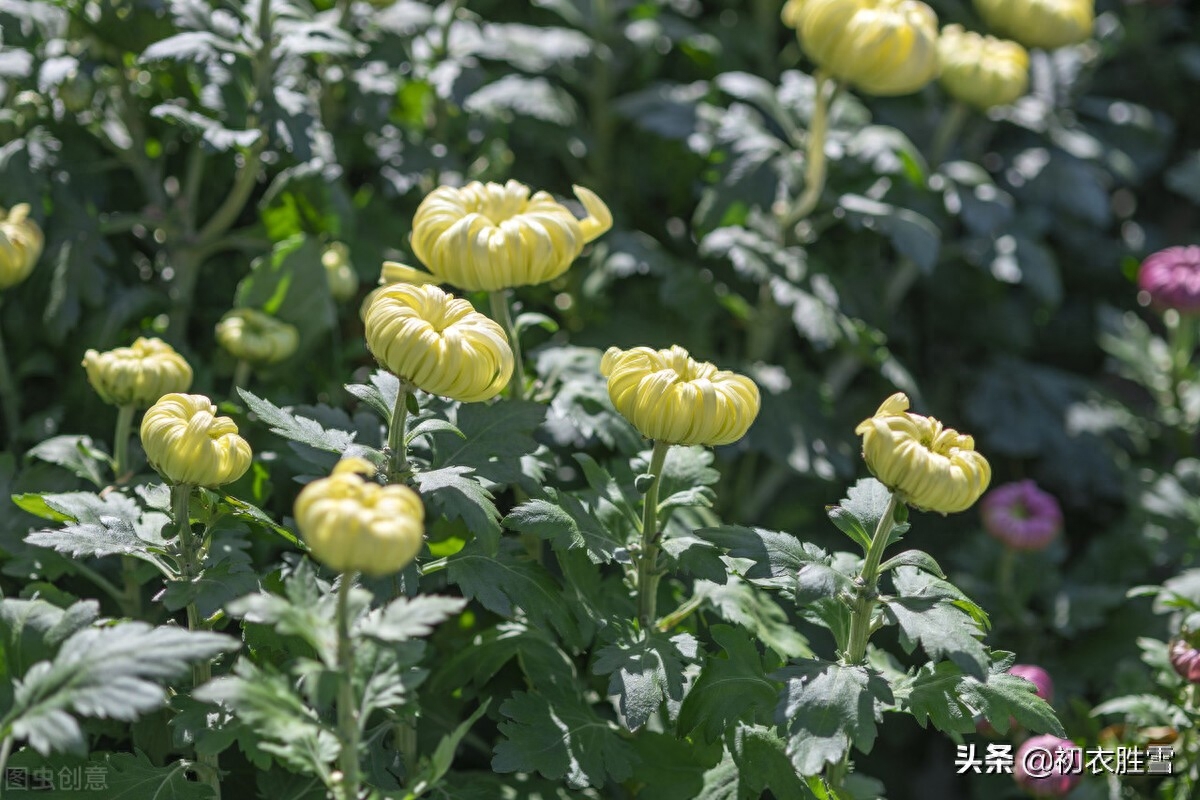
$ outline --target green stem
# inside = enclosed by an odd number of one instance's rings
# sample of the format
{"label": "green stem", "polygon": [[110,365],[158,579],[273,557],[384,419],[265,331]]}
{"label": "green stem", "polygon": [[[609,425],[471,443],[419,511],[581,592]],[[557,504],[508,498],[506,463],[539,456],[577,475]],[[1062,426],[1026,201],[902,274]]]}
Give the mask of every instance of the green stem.
{"label": "green stem", "polygon": [[489,292],[489,301],[493,319],[501,325],[507,333],[514,356],[514,375],[510,383],[511,391],[511,397],[516,400],[523,400],[525,396],[525,374],[522,353],[519,336],[512,319],[508,295],[508,290]]}
{"label": "green stem", "polygon": [[1173,311],[1164,316],[1164,322],[1167,328],[1170,365],[1171,402],[1177,415],[1177,436],[1180,455],[1184,457],[1190,456],[1192,449],[1193,421],[1188,418],[1185,400],[1186,389],[1188,381],[1188,370],[1195,350],[1197,321],[1193,317]]}
{"label": "green stem", "polygon": [[404,481],[409,472],[409,465],[405,440],[406,434],[407,410],[407,400],[410,390],[410,386],[404,379],[400,379],[398,392],[389,428],[388,443],[390,454],[388,474],[388,483],[399,483]]}
{"label": "green stem", "polygon": [[590,126],[593,133],[593,142],[589,157],[589,168],[593,189],[604,196],[613,173],[613,145],[615,137],[615,121],[611,108],[611,101],[613,77],[611,67],[613,56],[610,44],[612,25],[612,11],[608,0],[593,0],[592,7],[594,26],[590,33],[596,45],[593,58],[593,70],[589,80],[588,111]]}
{"label": "green stem", "polygon": [[826,87],[832,80],[821,69],[815,73],[814,108],[807,137],[805,187],[793,210],[786,218],[782,227],[785,231],[795,226],[809,215],[817,206],[826,181],[827,167],[825,148],[827,134],[830,97]]}
{"label": "green stem", "polygon": [[339,679],[338,710],[338,731],[341,742],[339,765],[342,775],[341,787],[343,800],[357,800],[359,792],[359,743],[360,733],[358,713],[353,684],[354,662],[353,643],[350,635],[349,598],[355,572],[347,572],[342,575],[337,598],[337,625],[338,647],[337,652]]}
{"label": "green stem", "polygon": [[658,582],[661,576],[657,568],[659,535],[658,516],[658,495],[664,464],[670,445],[657,440],[653,446],[649,470],[652,477],[643,500],[641,551],[638,560],[637,585],[639,620],[642,631],[649,633],[655,621]]}
{"label": "green stem", "polygon": [[703,597],[699,595],[695,595],[673,612],[658,621],[658,629],[663,632],[668,632],[676,626],[680,624],[698,608],[703,604]]}
{"label": "green stem", "polygon": [[114,449],[114,477],[117,484],[123,483],[127,478],[126,472],[129,468],[128,451],[133,418],[136,410],[135,405],[122,405],[119,410],[115,428],[113,445]]}
{"label": "green stem", "polygon": [[930,167],[935,168],[941,164],[965,122],[969,118],[970,110],[966,105],[958,101],[954,101],[944,112],[931,144],[930,151]]}
{"label": "green stem", "polygon": [[[191,530],[189,503],[193,487],[187,483],[171,486],[171,500],[173,519],[177,527],[182,566],[181,578],[189,585],[199,577],[199,546]],[[200,779],[213,789],[215,800],[222,798],[218,755],[197,753],[197,762],[202,768],[199,772]],[[212,679],[212,662],[206,660],[193,665],[193,688],[197,688]],[[194,600],[187,605],[186,611],[189,630],[194,631],[205,629]]]}
{"label": "green stem", "polygon": [[4,739],[2,744],[0,744],[0,779],[7,779],[6,766],[12,751],[14,739],[10,732]]}
{"label": "green stem", "polygon": [[124,601],[122,605],[125,615],[132,619],[140,619],[142,615],[142,606],[141,585],[137,577],[136,571],[138,566],[138,559],[128,555],[122,555],[121,560],[123,584],[123,593]]}
{"label": "green stem", "polygon": [[244,359],[239,359],[235,367],[230,390],[230,396],[235,399],[239,397],[237,391],[239,387],[244,388],[247,386],[252,373],[252,365]]}
{"label": "green stem", "polygon": [[20,422],[19,406],[20,397],[9,364],[1,331],[0,334],[0,404],[3,408],[7,439],[10,446],[15,446]]}
{"label": "green stem", "polygon": [[119,607],[124,608],[124,593],[116,587],[113,583],[90,567],[77,561],[72,564],[72,569],[80,575],[90,581],[108,595]]}
{"label": "green stem", "polygon": [[846,663],[852,665],[859,664],[864,660],[870,632],[870,624],[877,600],[876,590],[879,574],[879,567],[893,527],[895,514],[901,502],[896,494],[892,493],[886,508],[880,519],[866,553],[863,566],[857,581],[858,590],[851,621],[849,639],[845,656]]}

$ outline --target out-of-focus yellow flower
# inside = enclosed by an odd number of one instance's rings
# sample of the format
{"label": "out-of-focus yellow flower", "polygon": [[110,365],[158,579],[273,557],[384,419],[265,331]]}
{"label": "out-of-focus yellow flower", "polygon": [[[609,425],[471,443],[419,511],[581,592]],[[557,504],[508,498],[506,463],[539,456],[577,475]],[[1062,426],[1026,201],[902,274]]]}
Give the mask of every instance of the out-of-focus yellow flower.
{"label": "out-of-focus yellow flower", "polygon": [[489,318],[477,312],[468,301],[452,296],[434,285],[394,284],[378,289],[364,316],[365,332],[368,347],[377,360],[402,379],[429,393],[465,402],[479,402],[495,397],[507,384],[515,367],[513,353],[502,328]]}
{"label": "out-of-focus yellow flower", "polygon": [[93,349],[87,350],[82,363],[90,383],[102,400],[113,405],[147,407],[166,394],[186,392],[192,384],[193,372],[187,361],[168,344],[157,338],[140,337],[129,347],[122,347],[101,353]]}
{"label": "out-of-focus yellow flower", "polygon": [[589,215],[581,221],[544,190],[530,196],[530,188],[512,179],[505,184],[472,182],[461,188],[442,186],[424,198],[413,219],[412,247],[416,255],[438,280],[468,291],[495,291],[518,286],[540,284],[564,274],[586,245],[612,227],[612,217],[606,205],[591,191],[578,185],[572,188]]}
{"label": "out-of-focus yellow flower", "polygon": [[782,19],[796,28],[802,49],[826,73],[868,94],[884,96],[909,94],[919,90],[936,77],[938,68],[937,50],[938,28],[936,15],[929,6],[917,0],[794,0],[784,8]]}
{"label": "out-of-focus yellow flower", "polygon": [[268,364],[280,362],[294,353],[300,339],[295,327],[268,314],[251,308],[237,308],[226,313],[215,328],[217,342],[234,357],[255,364]]}
{"label": "out-of-focus yellow flower", "polygon": [[359,279],[350,260],[348,247],[343,242],[333,242],[326,247],[322,254],[322,264],[326,272],[327,280],[331,295],[338,301],[345,301],[354,296],[358,289]]}
{"label": "out-of-focus yellow flower", "polygon": [[877,479],[899,495],[900,499],[918,508],[946,514],[966,510],[984,493],[990,481],[991,470],[987,460],[975,450],[973,437],[942,426],[938,420],[908,412],[910,401],[904,393],[895,393],[881,405],[875,415],[859,424],[854,431],[863,436],[863,454],[868,466]]}
{"label": "out-of-focus yellow flower", "polygon": [[172,393],[161,397],[145,414],[140,431],[141,441],[150,464],[171,483],[213,487],[235,481],[243,475],[250,466],[252,454],[249,444],[239,435],[237,425],[228,417],[216,415],[217,409],[206,396]]}
{"label": "out-of-focus yellow flower", "polygon": [[798,29],[800,24],[801,13],[807,0],[787,0],[782,9],[781,14],[781,20],[786,26],[794,29]]}
{"label": "out-of-focus yellow flower", "polygon": [[29,216],[30,206],[24,203],[15,206],[5,214],[4,209],[0,209],[0,290],[9,288],[25,280],[32,271],[42,252],[44,244],[44,236],[40,228]]}
{"label": "out-of-focus yellow flower", "polygon": [[938,50],[941,67],[940,82],[949,94],[956,99],[981,110],[1011,104],[1025,93],[1028,85],[1029,60],[1026,50],[1017,43],[966,31],[961,25],[950,25],[943,28],[938,43]]}
{"label": "out-of-focus yellow flower", "polygon": [[367,479],[375,474],[375,467],[362,458],[347,458],[338,463],[330,476],[309,483],[298,495],[294,508],[296,523],[312,557],[339,572],[357,571],[373,577],[381,577],[400,571],[417,556],[423,543],[424,527],[424,507],[418,494],[402,484],[381,486]]}
{"label": "out-of-focus yellow flower", "polygon": [[750,378],[728,371],[721,371],[712,363],[694,361],[683,347],[673,346],[665,351],[640,346],[627,350],[610,347],[601,360],[600,373],[608,379],[608,391],[616,409],[648,439],[670,444],[715,446],[735,442],[745,434],[757,416],[760,406],[760,395],[756,384]]}
{"label": "out-of-focus yellow flower", "polygon": [[1028,47],[1050,50],[1085,41],[1091,36],[1094,23],[1094,0],[974,0],[974,5],[987,24],[998,33],[1010,37]]}
{"label": "out-of-focus yellow flower", "polygon": [[435,284],[440,282],[437,277],[429,273],[401,263],[392,261],[384,261],[381,268],[380,285],[388,285],[397,283],[426,284]]}

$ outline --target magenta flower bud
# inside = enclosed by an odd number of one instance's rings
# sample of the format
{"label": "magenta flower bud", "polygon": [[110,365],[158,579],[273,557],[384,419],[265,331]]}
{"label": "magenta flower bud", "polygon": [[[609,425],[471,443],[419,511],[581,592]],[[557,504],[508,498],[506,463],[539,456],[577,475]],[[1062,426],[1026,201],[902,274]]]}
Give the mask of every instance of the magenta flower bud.
{"label": "magenta flower bud", "polygon": [[1185,638],[1181,638],[1171,641],[1168,653],[1171,665],[1180,676],[1191,683],[1200,683],[1200,649],[1198,649]]}
{"label": "magenta flower bud", "polygon": [[1043,491],[1031,480],[1024,480],[999,486],[987,494],[980,503],[985,530],[1012,549],[1033,551],[1045,549],[1061,531],[1063,523],[1062,511],[1056,499],[1051,495]]}
{"label": "magenta flower bud", "polygon": [[1051,735],[1038,735],[1027,740],[1017,749],[1013,769],[1013,776],[1018,785],[1032,796],[1042,798],[1055,798],[1065,796],[1078,784],[1082,770],[1082,753],[1072,741]]}
{"label": "magenta flower bud", "polygon": [[1177,246],[1158,251],[1145,259],[1142,263],[1138,274],[1139,302],[1150,305],[1160,310],[1173,309],[1183,314],[1192,314],[1200,312],[1200,246]]}
{"label": "magenta flower bud", "polygon": [[1054,684],[1048,672],[1040,666],[1024,664],[1014,664],[1008,671],[1008,673],[1028,680],[1036,686],[1036,695],[1049,703],[1053,703],[1054,689]]}

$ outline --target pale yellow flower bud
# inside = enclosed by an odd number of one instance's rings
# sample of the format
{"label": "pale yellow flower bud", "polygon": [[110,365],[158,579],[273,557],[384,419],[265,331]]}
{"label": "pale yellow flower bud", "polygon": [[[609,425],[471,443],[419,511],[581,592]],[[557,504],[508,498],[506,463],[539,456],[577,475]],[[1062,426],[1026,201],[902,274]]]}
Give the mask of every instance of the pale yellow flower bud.
{"label": "pale yellow flower bud", "polygon": [[226,313],[217,325],[215,331],[217,341],[227,351],[236,358],[255,364],[270,364],[279,362],[289,357],[295,352],[299,339],[298,331],[295,327],[261,311],[249,308],[237,308]]}
{"label": "pale yellow flower bud", "polygon": [[86,371],[89,382],[102,400],[113,405],[124,406],[148,407],[166,394],[185,392],[190,388],[193,377],[192,369],[185,359],[168,344],[156,338],[139,338],[129,347],[122,347],[101,353],[92,348],[86,351],[82,364]]}
{"label": "pale yellow flower bud", "polygon": [[987,460],[975,450],[973,437],[942,426],[935,418],[908,413],[909,399],[904,393],[895,393],[881,405],[875,415],[859,424],[854,431],[863,436],[863,455],[869,468],[876,478],[899,496],[901,500],[918,508],[946,514],[966,510],[984,493],[990,481],[991,470]]}
{"label": "pale yellow flower bud", "polygon": [[581,221],[544,190],[530,196],[530,188],[512,179],[505,184],[471,182],[461,189],[442,186],[423,199],[413,219],[412,247],[417,256],[438,280],[469,291],[496,291],[512,287],[545,283],[565,273],[586,245],[612,227],[612,217],[606,205],[592,192],[578,185],[572,188],[589,215]]}
{"label": "pale yellow flower bud", "polygon": [[375,473],[375,467],[362,458],[348,458],[338,463],[330,476],[309,483],[298,495],[294,508],[296,523],[312,557],[339,572],[360,572],[375,578],[396,573],[415,559],[423,544],[424,526],[424,507],[418,494],[400,483],[382,486],[367,479]]}
{"label": "pale yellow flower bud", "polygon": [[788,27],[795,29],[799,28],[802,10],[807,0],[787,0],[781,11],[781,21]]}
{"label": "pale yellow flower bud", "polygon": [[142,444],[150,464],[171,483],[213,487],[235,481],[245,473],[251,464],[252,452],[248,443],[239,435],[237,425],[228,417],[216,415],[217,409],[206,396],[174,393],[162,397],[145,413],[140,430]]}
{"label": "pale yellow flower bud", "polygon": [[795,27],[802,49],[826,73],[868,94],[884,96],[908,94],[919,90],[936,77],[938,68],[937,51],[938,28],[936,14],[929,6],[917,0],[803,0],[785,7],[783,17],[786,23]]}
{"label": "pale yellow flower bud", "polygon": [[937,45],[941,67],[940,83],[954,99],[982,110],[1010,104],[1026,93],[1029,77],[1029,59],[1026,50],[1017,43],[966,31],[959,25],[949,25],[943,29]]}
{"label": "pale yellow flower bud", "polygon": [[608,379],[608,391],[615,407],[646,438],[670,444],[715,446],[733,443],[745,434],[757,416],[760,406],[760,391],[750,378],[728,371],[721,371],[711,363],[694,361],[683,347],[674,346],[665,350],[637,347],[625,351],[610,347],[601,360],[600,373]]}
{"label": "pale yellow flower bud", "polygon": [[367,345],[378,361],[399,377],[428,393],[465,402],[483,401],[496,396],[507,384],[515,367],[513,353],[503,330],[497,323],[476,311],[468,301],[453,296],[433,285],[394,284],[378,289],[364,316]]}
{"label": "pale yellow flower bud", "polygon": [[426,284],[431,283],[435,284],[440,282],[436,277],[429,273],[397,262],[389,261],[384,261],[381,268],[380,285],[388,285],[398,283]]}
{"label": "pale yellow flower bud", "polygon": [[1094,23],[1094,0],[974,0],[974,5],[987,24],[998,33],[1011,38],[1028,47],[1050,50],[1085,41],[1091,36]]}
{"label": "pale yellow flower bud", "polygon": [[0,290],[9,288],[23,281],[29,276],[41,255],[44,245],[44,236],[40,228],[28,215],[31,210],[29,204],[19,204],[6,213],[0,208]]}
{"label": "pale yellow flower bud", "polygon": [[327,280],[331,295],[338,301],[345,301],[354,296],[358,289],[359,279],[350,260],[348,247],[343,242],[333,242],[322,253],[322,264],[326,271]]}

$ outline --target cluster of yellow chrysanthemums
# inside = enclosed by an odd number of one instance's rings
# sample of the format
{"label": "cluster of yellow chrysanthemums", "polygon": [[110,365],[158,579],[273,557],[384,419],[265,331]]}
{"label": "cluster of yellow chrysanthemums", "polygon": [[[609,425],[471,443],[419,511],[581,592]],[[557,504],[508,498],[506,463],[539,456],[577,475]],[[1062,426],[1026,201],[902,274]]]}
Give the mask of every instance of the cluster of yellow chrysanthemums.
{"label": "cluster of yellow chrysanthemums", "polygon": [[[440,187],[422,202],[413,221],[413,246],[429,273],[389,261],[382,267],[381,287],[369,294],[362,311],[367,345],[379,362],[410,386],[464,403],[494,399],[515,376],[511,332],[434,284],[446,283],[462,289],[496,291],[546,282],[564,273],[586,245],[611,227],[610,211],[594,193],[577,186],[575,192],[589,215],[581,220],[547,194],[510,180],[506,185],[473,183],[462,188]],[[148,407],[139,431],[148,462],[171,484],[214,487],[238,480],[251,465],[252,450],[230,418],[220,415],[207,396],[188,394],[194,372],[183,357],[159,338],[139,338],[132,345],[102,353],[88,349],[83,362],[90,383],[103,400],[126,410]],[[607,350],[599,364],[615,408],[646,438],[662,445],[726,445],[743,438],[759,412],[761,394],[752,379],[694,359],[680,346]],[[313,556],[334,569],[386,576],[415,559],[424,539],[424,510],[419,496],[405,485],[376,483],[374,466],[360,457],[342,461],[329,477],[312,482],[301,491],[294,508],[297,525]],[[878,478],[915,507],[946,513],[969,508],[987,487],[991,471],[969,437],[943,427],[937,420],[909,413],[907,396],[896,394],[859,427],[867,464]],[[237,308],[218,323],[215,338],[237,357],[257,363],[277,362],[296,349],[296,329],[258,310]],[[41,251],[41,233],[20,206],[0,226],[4,276],[27,275]],[[336,246],[325,253],[332,290],[336,273],[348,267],[345,250]],[[339,277],[343,290],[358,279]]]}
{"label": "cluster of yellow chrysanthemums", "polygon": [[920,0],[787,0],[782,13],[784,23],[794,28],[805,53],[829,76],[869,94],[885,96],[913,93],[938,77],[949,95],[980,110],[1011,103],[1024,94],[1028,84],[1029,59],[1025,47],[1051,49],[1082,42],[1090,36],[1094,20],[1094,0],[973,0],[976,8],[990,28],[1016,41],[1008,41],[967,31],[960,25],[947,25],[939,34],[936,13]]}

